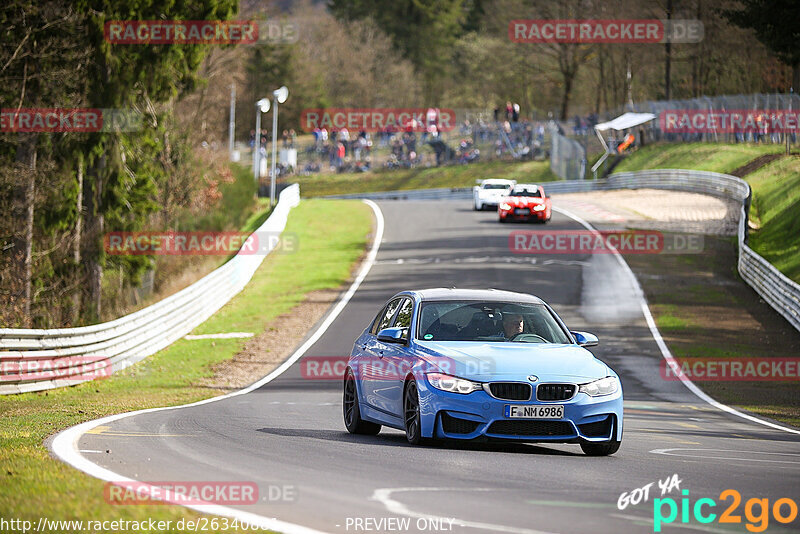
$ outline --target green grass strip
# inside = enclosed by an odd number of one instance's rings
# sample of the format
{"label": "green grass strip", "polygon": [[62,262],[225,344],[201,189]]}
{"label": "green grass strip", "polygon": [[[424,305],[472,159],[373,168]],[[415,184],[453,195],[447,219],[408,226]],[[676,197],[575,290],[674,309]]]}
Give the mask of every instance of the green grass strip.
{"label": "green grass strip", "polygon": [[[183,404],[219,395],[219,391],[196,386],[198,379],[212,375],[208,366],[234,357],[246,341],[241,339],[180,340],[166,349],[107,379],[52,391],[0,397],[0,516],[37,522],[39,518],[89,520],[173,520],[197,518],[200,514],[178,506],[111,506],[103,498],[104,483],[81,473],[51,457],[43,442],[48,436],[73,425],[112,414],[154,407]],[[194,333],[243,332],[263,333],[272,319],[289,312],[311,291],[338,288],[347,281],[355,264],[365,250],[372,223],[372,213],[369,207],[358,201],[305,200],[291,212],[286,232],[296,234],[298,246],[295,253],[273,253],[268,256],[246,288],[199,328]]]}

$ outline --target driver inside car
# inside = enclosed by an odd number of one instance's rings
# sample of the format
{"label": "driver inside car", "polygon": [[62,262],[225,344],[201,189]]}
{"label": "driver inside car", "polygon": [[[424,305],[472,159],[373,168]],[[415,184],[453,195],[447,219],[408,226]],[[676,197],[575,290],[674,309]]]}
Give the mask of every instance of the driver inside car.
{"label": "driver inside car", "polygon": [[523,315],[512,313],[504,313],[502,320],[504,334],[507,340],[512,340],[514,337],[523,332],[524,326]]}

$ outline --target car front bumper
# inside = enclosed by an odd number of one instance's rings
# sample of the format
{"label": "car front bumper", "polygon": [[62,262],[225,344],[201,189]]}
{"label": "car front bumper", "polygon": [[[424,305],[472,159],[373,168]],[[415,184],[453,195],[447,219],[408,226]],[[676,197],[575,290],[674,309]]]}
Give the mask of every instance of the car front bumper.
{"label": "car front bumper", "polygon": [[[535,400],[525,401],[513,401],[496,399],[484,391],[476,391],[466,395],[445,392],[435,389],[424,380],[418,381],[423,435],[429,437],[470,440],[477,439],[515,440],[533,442],[604,442],[613,439],[621,440],[623,423],[623,398],[621,389],[612,395],[591,397],[583,393],[578,393],[567,401],[544,402]],[[509,418],[505,416],[505,405],[564,405],[564,415],[563,419],[549,419],[545,420]]]}
{"label": "car front bumper", "polygon": [[516,214],[513,209],[511,210],[499,210],[498,212],[501,219],[525,221],[535,220],[544,221],[546,218],[546,210],[536,211],[532,210],[527,214]]}

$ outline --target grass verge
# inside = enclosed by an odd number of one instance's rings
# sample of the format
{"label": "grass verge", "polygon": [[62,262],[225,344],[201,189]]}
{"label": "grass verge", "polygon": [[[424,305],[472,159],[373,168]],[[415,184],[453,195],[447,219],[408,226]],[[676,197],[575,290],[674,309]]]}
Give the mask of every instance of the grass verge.
{"label": "grass verge", "polygon": [[666,144],[661,143],[649,145],[639,149],[621,161],[615,169],[615,173],[651,169],[688,169],[710,171],[724,173],[729,173],[743,166],[755,158],[766,154],[781,153],[785,148],[781,145],[702,143],[688,143]]}
{"label": "grass verge", "polygon": [[[153,407],[183,404],[218,395],[220,391],[196,386],[198,380],[211,375],[210,366],[233,357],[246,341],[238,339],[198,340],[190,341],[181,339],[166,349],[107,379],[63,389],[0,398],[0,516],[37,522],[39,517],[68,520],[127,520],[131,521],[166,520],[194,519],[201,515],[178,506],[116,506],[105,503],[103,496],[104,483],[81,473],[51,457],[43,442],[49,436],[72,425],[112,414]],[[201,333],[241,331],[263,333],[275,317],[289,312],[310,292],[322,289],[336,289],[347,281],[354,266],[365,249],[372,220],[370,208],[357,201],[306,200],[291,212],[286,230],[295,234],[299,245],[295,253],[273,254],[267,257],[245,289],[194,332]]]}
{"label": "grass verge", "polygon": [[[765,358],[796,357],[800,352],[800,334],[794,329],[766,303],[755,297],[752,289],[741,281],[736,270],[737,246],[734,238],[704,236],[704,253],[685,255],[627,255],[626,259],[642,286],[657,325],[674,356],[679,359],[704,358]],[[695,381],[705,392],[720,401],[800,428],[800,398],[797,394],[798,383],[794,381]]]}
{"label": "grass verge", "polygon": [[369,192],[437,188],[467,188],[476,185],[476,180],[491,178],[513,179],[522,182],[546,182],[560,179],[550,171],[549,161],[526,161],[522,162],[490,161],[463,165],[406,169],[382,169],[364,173],[316,174],[305,176],[290,176],[290,182],[299,182],[302,197],[310,197]]}
{"label": "grass verge", "polygon": [[749,245],[788,277],[800,284],[800,157],[792,156],[777,160],[746,176],[746,179],[753,189],[750,219],[757,229],[750,233]]}

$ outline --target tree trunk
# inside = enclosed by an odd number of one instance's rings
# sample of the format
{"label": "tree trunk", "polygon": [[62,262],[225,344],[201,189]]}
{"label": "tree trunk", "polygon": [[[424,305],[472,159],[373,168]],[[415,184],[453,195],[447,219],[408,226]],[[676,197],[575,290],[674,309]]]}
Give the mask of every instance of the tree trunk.
{"label": "tree trunk", "polygon": [[570,72],[563,72],[564,82],[564,89],[562,97],[561,112],[561,120],[568,120],[569,106],[574,75],[574,73]]}
{"label": "tree trunk", "polygon": [[21,327],[31,327],[31,301],[32,255],[35,185],[37,152],[37,134],[31,133],[20,133],[16,156],[16,161],[22,169],[19,179],[14,187],[12,214],[12,219],[15,226],[12,241],[12,294],[16,311],[19,315]]}
{"label": "tree trunk", "polygon": [[[78,160],[77,181],[78,189],[76,201],[76,219],[72,244],[72,248],[73,260],[77,269],[77,273],[76,277],[79,282],[82,277],[80,273],[83,212],[84,168],[84,162],[82,156]],[[73,326],[79,321],[82,300],[83,284],[78,284],[72,296],[72,308],[70,312],[70,319]]]}
{"label": "tree trunk", "polygon": [[106,164],[106,157],[105,153],[94,162],[89,165],[87,174],[91,181],[91,184],[84,184],[83,191],[83,202],[85,209],[85,218],[83,228],[82,256],[85,267],[87,299],[85,307],[85,314],[90,321],[99,321],[101,313],[101,282],[102,278],[101,249],[102,237],[104,229],[104,218],[101,203],[103,188],[103,180]]}
{"label": "tree trunk", "polygon": [[[665,44],[665,100],[671,100],[671,46],[670,37]],[[667,20],[670,21],[672,17],[672,0],[668,0],[666,10]]]}

